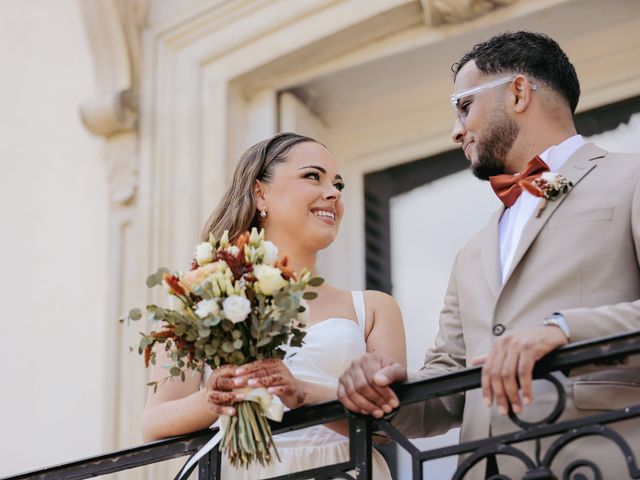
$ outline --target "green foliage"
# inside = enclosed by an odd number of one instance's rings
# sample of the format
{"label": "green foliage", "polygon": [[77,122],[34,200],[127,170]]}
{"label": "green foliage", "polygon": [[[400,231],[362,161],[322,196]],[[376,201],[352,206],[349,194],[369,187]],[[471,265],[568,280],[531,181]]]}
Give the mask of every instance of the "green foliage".
{"label": "green foliage", "polygon": [[147,288],[152,288],[159,285],[162,285],[163,277],[163,273],[169,273],[171,272],[167,269],[163,267],[158,269],[155,273],[149,276],[146,281]]}
{"label": "green foliage", "polygon": [[324,279],[320,277],[314,277],[309,280],[308,285],[314,287],[318,287],[324,283]]}
{"label": "green foliage", "polygon": [[[187,370],[201,370],[206,364],[213,368],[227,364],[239,365],[260,359],[283,358],[285,351],[282,347],[288,344],[297,347],[302,345],[305,333],[299,316],[306,310],[300,302],[317,298],[317,293],[305,291],[307,285],[316,287],[324,283],[320,277],[311,278],[310,272],[301,272],[300,280],[287,278],[285,285],[267,296],[257,288],[257,279],[252,273],[254,267],[262,262],[264,254],[264,233],[254,233],[246,238],[242,248],[229,247],[228,241],[224,236],[218,244],[214,239],[209,239],[215,250],[212,265],[204,265],[191,272],[173,274],[174,283],[179,284],[186,291],[174,294],[182,303],[181,308],[176,310],[152,304],[146,306],[147,319],[154,323],[150,334],[142,334],[138,350],[151,365],[156,363],[156,350],[160,347],[165,349],[171,361],[168,366],[169,378],[179,377],[184,380]],[[225,316],[223,301],[233,295],[245,298],[251,309],[245,320],[235,323]],[[163,274],[172,274],[167,268],[161,268],[148,277],[146,283],[149,288],[163,285]],[[143,317],[141,309],[131,309],[127,318],[136,322]],[[210,301],[207,309],[199,309],[204,301]],[[150,382],[150,386],[157,388],[157,382]]]}

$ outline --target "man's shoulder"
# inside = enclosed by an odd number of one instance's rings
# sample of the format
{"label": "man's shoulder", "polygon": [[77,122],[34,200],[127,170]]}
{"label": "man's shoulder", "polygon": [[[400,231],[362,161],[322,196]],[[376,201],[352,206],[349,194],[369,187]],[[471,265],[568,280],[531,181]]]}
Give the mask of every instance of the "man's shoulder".
{"label": "man's shoulder", "polygon": [[624,166],[636,171],[640,171],[640,152],[620,152],[610,151],[604,148],[594,144],[591,144],[602,150],[601,163],[602,165],[617,168]]}
{"label": "man's shoulder", "polygon": [[487,236],[491,234],[491,230],[495,228],[497,236],[498,224],[503,208],[501,207],[492,213],[487,222],[472,235],[463,245],[458,252],[458,256],[462,255],[463,253],[479,249],[485,240]]}

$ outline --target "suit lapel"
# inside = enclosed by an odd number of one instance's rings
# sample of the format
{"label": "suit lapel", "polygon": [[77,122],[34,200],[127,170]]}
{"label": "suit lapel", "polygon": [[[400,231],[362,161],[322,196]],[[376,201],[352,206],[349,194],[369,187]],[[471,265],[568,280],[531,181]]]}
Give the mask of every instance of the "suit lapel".
{"label": "suit lapel", "polygon": [[499,210],[494,213],[485,229],[481,247],[481,262],[486,279],[492,293],[497,299],[501,286],[501,272],[499,230],[499,221],[505,209],[503,205]]}
{"label": "suit lapel", "polygon": [[507,284],[512,274],[530,247],[533,242],[549,219],[564,201],[572,192],[583,178],[594,169],[598,164],[592,160],[604,157],[606,152],[593,144],[589,143],[579,148],[564,164],[559,171],[566,178],[573,183],[573,187],[565,194],[554,200],[549,200],[546,206],[540,217],[536,217],[537,209],[534,213],[525,226],[512,263],[510,269],[505,278],[503,286]]}

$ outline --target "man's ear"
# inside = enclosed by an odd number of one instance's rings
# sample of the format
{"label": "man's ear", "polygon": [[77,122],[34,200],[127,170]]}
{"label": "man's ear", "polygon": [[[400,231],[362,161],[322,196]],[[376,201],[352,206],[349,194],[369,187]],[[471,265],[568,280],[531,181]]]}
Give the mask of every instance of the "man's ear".
{"label": "man's ear", "polygon": [[254,185],[253,196],[256,209],[261,211],[266,209],[266,201],[265,197],[266,189],[264,184],[258,180],[256,180]]}
{"label": "man's ear", "polygon": [[517,75],[512,84],[512,90],[514,97],[514,101],[513,108],[516,113],[523,113],[529,106],[532,100],[532,94],[536,87],[523,75]]}

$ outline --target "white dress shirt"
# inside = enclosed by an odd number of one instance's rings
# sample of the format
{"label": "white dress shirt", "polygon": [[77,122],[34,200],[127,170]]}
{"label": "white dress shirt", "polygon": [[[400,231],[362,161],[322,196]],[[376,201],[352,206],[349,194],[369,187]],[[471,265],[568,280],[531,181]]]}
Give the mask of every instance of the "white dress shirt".
{"label": "white dress shirt", "polygon": [[[503,284],[509,271],[525,225],[529,220],[541,200],[524,190],[515,203],[503,213],[499,222],[500,255],[501,267],[501,279]],[[558,145],[549,148],[538,156],[549,166],[551,172],[557,172],[571,155],[586,142],[581,135],[574,135]]]}

